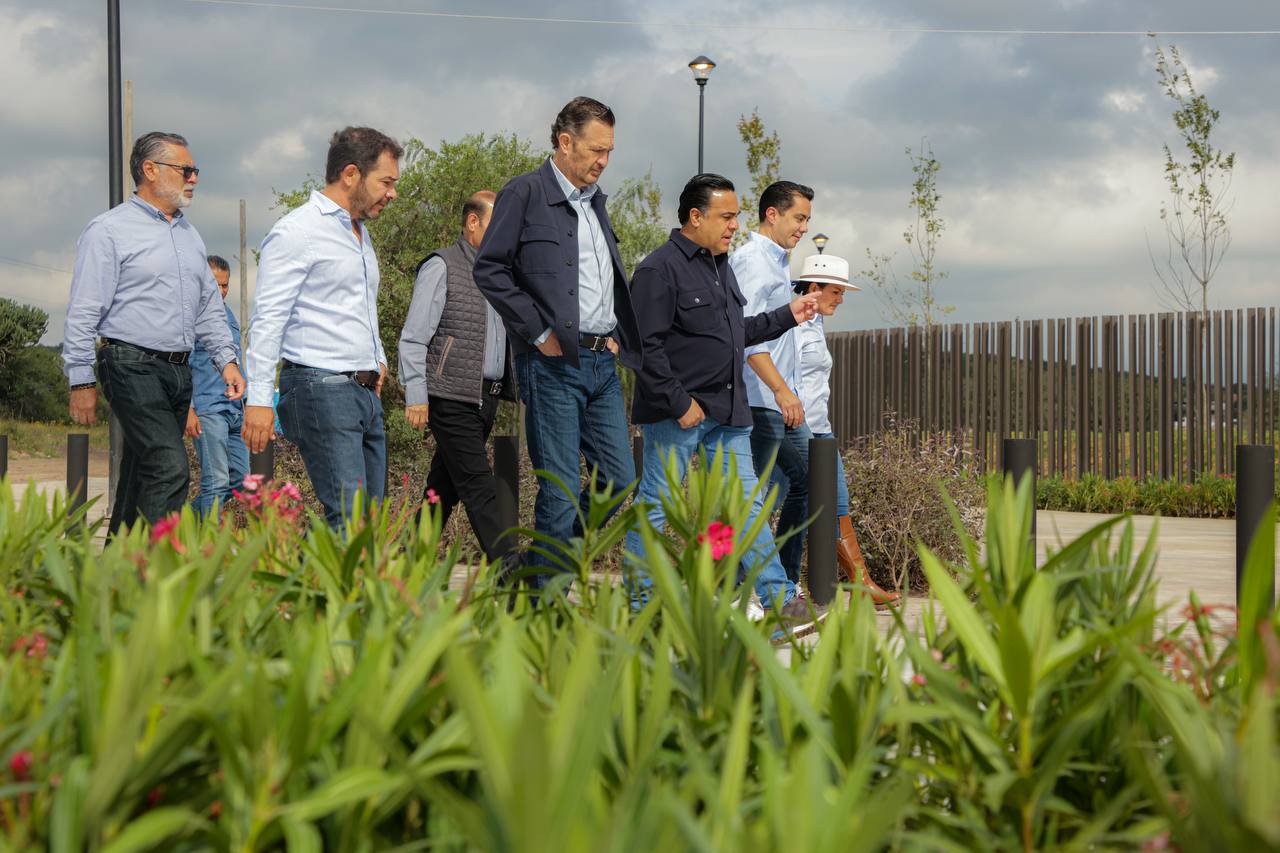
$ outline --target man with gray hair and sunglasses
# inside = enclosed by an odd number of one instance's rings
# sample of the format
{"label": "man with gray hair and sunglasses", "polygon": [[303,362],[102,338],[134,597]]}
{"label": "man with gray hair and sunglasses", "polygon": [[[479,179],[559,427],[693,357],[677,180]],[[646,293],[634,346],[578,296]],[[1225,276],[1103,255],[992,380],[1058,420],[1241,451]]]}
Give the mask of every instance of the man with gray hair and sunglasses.
{"label": "man with gray hair and sunglasses", "polygon": [[126,201],[93,219],[79,238],[64,332],[63,358],[71,389],[70,414],[75,423],[94,424],[98,382],[123,428],[124,448],[117,491],[108,531],[109,536],[141,519],[152,523],[184,505],[191,478],[183,437],[192,395],[190,355],[197,342],[207,351],[225,386],[223,392],[228,400],[239,400],[246,388],[202,238],[181,211],[191,204],[199,174],[185,138],[175,133],[151,132],[137,138],[129,161],[136,190]]}

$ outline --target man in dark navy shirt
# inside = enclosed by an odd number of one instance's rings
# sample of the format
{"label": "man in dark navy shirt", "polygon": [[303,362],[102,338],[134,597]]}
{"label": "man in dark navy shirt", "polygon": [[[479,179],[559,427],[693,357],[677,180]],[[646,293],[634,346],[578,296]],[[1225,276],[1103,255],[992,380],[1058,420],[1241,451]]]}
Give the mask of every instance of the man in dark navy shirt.
{"label": "man in dark navy shirt", "polygon": [[[712,456],[721,448],[747,494],[755,490],[757,480],[750,449],[752,418],[743,381],[744,347],[775,338],[816,314],[816,302],[807,296],[753,317],[743,317],[745,301],[726,258],[729,244],[738,226],[738,203],[732,182],[718,175],[700,174],[689,180],[680,197],[679,229],[673,230],[669,240],[640,263],[633,276],[631,293],[643,344],[644,362],[637,379],[632,415],[644,432],[644,457],[639,492],[654,530],[661,530],[665,520],[660,498],[666,486],[665,463],[673,451],[682,472],[700,446]],[[780,608],[782,618],[790,624],[811,621],[815,614],[809,603],[796,598],[796,589],[780,563],[768,525],[764,523],[744,562],[760,568],[755,587],[763,606]],[[627,536],[627,551],[632,555],[630,581],[637,604],[646,597],[650,580],[643,569],[644,549],[641,536],[634,529]],[[751,527],[762,510],[762,495],[756,493],[746,527]]]}

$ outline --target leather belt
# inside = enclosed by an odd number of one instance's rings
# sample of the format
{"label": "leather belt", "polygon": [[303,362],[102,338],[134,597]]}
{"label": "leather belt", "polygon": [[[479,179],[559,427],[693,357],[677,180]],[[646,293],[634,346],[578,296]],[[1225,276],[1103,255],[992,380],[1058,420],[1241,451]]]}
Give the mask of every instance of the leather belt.
{"label": "leather belt", "polygon": [[579,343],[581,347],[586,348],[594,352],[602,352],[607,350],[607,342],[610,336],[608,335],[599,335],[584,333],[579,335]]}
{"label": "leather belt", "polygon": [[377,388],[380,372],[376,370],[337,371],[320,368],[313,368],[309,366],[293,362],[287,359],[282,359],[282,366],[287,369],[318,369],[330,373],[350,377],[363,387],[373,390]]}
{"label": "leather belt", "polygon": [[159,351],[121,340],[103,337],[103,339],[107,344],[134,349],[154,358],[176,365],[184,365],[188,363],[190,356],[190,351],[172,352]]}

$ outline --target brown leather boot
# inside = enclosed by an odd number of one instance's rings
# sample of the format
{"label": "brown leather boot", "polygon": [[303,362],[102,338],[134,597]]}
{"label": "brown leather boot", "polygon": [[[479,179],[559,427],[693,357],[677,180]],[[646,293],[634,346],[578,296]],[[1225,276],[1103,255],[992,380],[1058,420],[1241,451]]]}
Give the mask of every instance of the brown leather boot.
{"label": "brown leather boot", "polygon": [[884,590],[870,577],[849,515],[839,517],[839,539],[837,545],[837,555],[838,563],[845,577],[850,583],[862,583],[876,608],[881,609],[900,603],[901,596],[897,592]]}

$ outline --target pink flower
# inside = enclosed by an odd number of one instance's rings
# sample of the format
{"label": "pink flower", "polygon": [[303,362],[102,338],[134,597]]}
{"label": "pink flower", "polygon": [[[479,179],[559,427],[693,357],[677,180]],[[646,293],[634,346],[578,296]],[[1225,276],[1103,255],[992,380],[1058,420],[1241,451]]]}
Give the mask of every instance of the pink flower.
{"label": "pink flower", "polygon": [[23,750],[14,754],[9,763],[10,770],[18,781],[25,781],[29,779],[34,760],[33,753],[29,750]]}
{"label": "pink flower", "polygon": [[258,474],[249,474],[244,479],[242,483],[243,488],[249,492],[257,491],[263,484],[265,480],[265,476]]}
{"label": "pink flower", "polygon": [[698,543],[709,543],[711,547],[711,552],[713,559],[718,560],[732,553],[734,530],[730,525],[720,522],[712,522],[708,527],[706,532],[697,536]]}
{"label": "pink flower", "polygon": [[178,528],[181,517],[176,513],[171,514],[156,522],[151,531],[151,543],[154,545],[167,540],[176,552],[185,554],[185,548],[180,541]]}
{"label": "pink flower", "polygon": [[284,496],[294,501],[302,501],[302,496],[296,485],[293,482],[289,481],[284,484],[280,491]]}
{"label": "pink flower", "polygon": [[927,683],[927,679],[925,675],[920,673],[917,673],[912,676],[911,681],[914,685],[921,687],[925,686]]}
{"label": "pink flower", "polygon": [[38,631],[28,636],[19,636],[15,641],[11,650],[11,654],[17,654],[25,651],[25,657],[37,660],[43,660],[47,655],[48,640],[44,634]]}
{"label": "pink flower", "polygon": [[440,498],[433,488],[426,491],[426,499],[428,504],[433,505],[438,505],[440,502]]}

